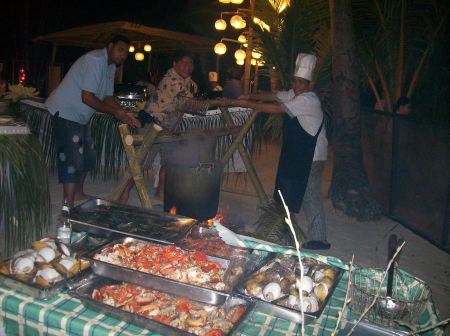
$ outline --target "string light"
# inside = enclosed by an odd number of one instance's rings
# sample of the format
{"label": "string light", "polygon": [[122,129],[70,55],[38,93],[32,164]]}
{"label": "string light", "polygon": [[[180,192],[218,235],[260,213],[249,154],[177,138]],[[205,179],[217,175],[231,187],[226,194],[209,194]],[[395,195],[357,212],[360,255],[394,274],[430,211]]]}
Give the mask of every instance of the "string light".
{"label": "string light", "polygon": [[144,51],[149,52],[153,49],[152,48],[150,44],[145,44],[144,47]]}
{"label": "string light", "polygon": [[239,35],[238,40],[240,43],[246,43],[247,41],[246,37],[244,36],[246,35],[241,35],[243,34]]}
{"label": "string light", "polygon": [[142,52],[137,52],[135,55],[135,59],[138,61],[143,61],[145,56],[144,55]]}
{"label": "string light", "polygon": [[225,54],[227,49],[225,44],[220,42],[218,43],[214,46],[214,52],[219,55],[221,55]]}
{"label": "string light", "polygon": [[231,26],[235,28],[236,29],[241,29],[245,27],[246,23],[243,23],[246,21],[239,15],[235,15],[231,17],[230,22]]}
{"label": "string light", "polygon": [[130,45],[129,48],[129,52],[132,53],[135,51],[135,47],[132,45]]}
{"label": "string light", "polygon": [[244,60],[246,56],[246,52],[244,50],[240,49],[238,49],[234,54],[234,56],[237,60],[240,59]]}
{"label": "string light", "polygon": [[227,25],[226,21],[222,19],[219,19],[215,21],[215,29],[218,30],[225,30],[227,26]]}

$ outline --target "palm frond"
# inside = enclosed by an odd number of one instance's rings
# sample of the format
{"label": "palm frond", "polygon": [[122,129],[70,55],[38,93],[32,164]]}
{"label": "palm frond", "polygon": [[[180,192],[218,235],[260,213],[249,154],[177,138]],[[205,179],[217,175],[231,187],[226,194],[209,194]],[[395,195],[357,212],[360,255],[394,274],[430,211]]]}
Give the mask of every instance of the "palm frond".
{"label": "palm frond", "polygon": [[29,246],[32,241],[41,237],[48,228],[50,223],[50,201],[47,169],[43,158],[43,154],[39,144],[35,137],[31,136],[0,136],[0,221],[4,227],[5,251],[7,255]]}

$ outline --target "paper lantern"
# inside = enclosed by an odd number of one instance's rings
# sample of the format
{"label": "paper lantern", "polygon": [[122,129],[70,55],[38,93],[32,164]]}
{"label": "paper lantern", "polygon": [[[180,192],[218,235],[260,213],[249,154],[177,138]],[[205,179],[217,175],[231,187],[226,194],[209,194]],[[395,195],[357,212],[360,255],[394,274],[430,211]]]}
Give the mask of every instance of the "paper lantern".
{"label": "paper lantern", "polygon": [[243,3],[244,0],[231,0],[231,3],[235,4],[239,4],[238,5]]}
{"label": "paper lantern", "polygon": [[216,54],[221,55],[225,54],[227,49],[225,44],[224,44],[220,42],[218,43],[214,46],[214,51]]}
{"label": "paper lantern", "polygon": [[232,0],[219,0],[220,3],[229,4],[231,1]]}
{"label": "paper lantern", "polygon": [[245,61],[245,59],[236,59],[236,63],[239,65],[244,65]]}
{"label": "paper lantern", "polygon": [[241,35],[243,34],[239,35],[238,40],[240,43],[244,43],[248,41],[247,40],[245,36],[246,35]]}
{"label": "paper lantern", "polygon": [[257,51],[252,51],[252,58],[256,59],[260,59],[262,55]]}
{"label": "paper lantern", "polygon": [[141,52],[137,52],[135,55],[135,59],[138,61],[143,61],[144,59],[144,54]]}
{"label": "paper lantern", "polygon": [[144,51],[149,52],[153,49],[152,48],[150,44],[145,44],[144,47]]}
{"label": "paper lantern", "polygon": [[226,21],[222,19],[219,19],[215,21],[215,29],[218,30],[225,30],[227,26],[227,25]]}
{"label": "paper lantern", "polygon": [[245,59],[246,55],[246,52],[244,51],[245,50],[239,49],[234,53],[234,57],[237,59]]}
{"label": "paper lantern", "polygon": [[130,45],[129,48],[129,52],[132,53],[135,51],[135,47],[132,45]]}
{"label": "paper lantern", "polygon": [[235,15],[231,17],[230,22],[231,26],[235,28],[235,29],[239,29],[243,28],[242,25],[243,25],[243,21],[246,21],[239,15]]}

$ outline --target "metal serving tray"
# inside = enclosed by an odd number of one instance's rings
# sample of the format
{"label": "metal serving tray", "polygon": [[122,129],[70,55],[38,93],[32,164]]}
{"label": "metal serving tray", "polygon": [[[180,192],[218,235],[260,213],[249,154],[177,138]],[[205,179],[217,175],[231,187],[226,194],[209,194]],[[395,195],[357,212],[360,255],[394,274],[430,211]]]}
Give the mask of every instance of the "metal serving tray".
{"label": "metal serving tray", "polygon": [[72,209],[70,215],[70,220],[74,229],[80,231],[85,231],[95,235],[112,239],[119,236],[128,236],[160,242],[175,242],[182,238],[197,221],[194,219],[177,215],[171,215],[166,213],[137,207],[129,206],[114,202],[102,199],[93,199],[85,202]]}
{"label": "metal serving tray", "polygon": [[[107,284],[115,284],[120,282],[97,276],[85,282],[76,288],[69,291],[70,295],[77,298],[82,301],[85,306],[98,311],[106,315],[112,316],[117,319],[141,326],[152,331],[158,332],[163,335],[186,335],[191,336],[193,334],[139,315],[128,312],[121,309],[113,307],[93,299],[92,294],[93,290]],[[229,304],[245,304],[247,307],[246,311],[239,320],[233,327],[229,333],[231,334],[237,329],[239,325],[253,308],[254,304],[250,301],[244,298],[227,295],[225,302],[220,306],[225,307]],[[190,292],[184,292],[182,296],[198,302],[201,302],[211,304],[210,302],[205,302],[198,298],[192,297]],[[170,292],[170,288],[166,288],[163,292],[176,295],[178,294]],[[161,289],[150,286],[146,286],[149,288],[159,290]]]}
{"label": "metal serving tray", "polygon": [[56,283],[50,287],[43,287],[36,283],[26,282],[18,279],[12,276],[0,273],[0,284],[4,285],[16,291],[19,291],[32,297],[44,300],[48,299],[63,292],[64,290],[73,286],[78,282],[87,277],[91,272],[90,268],[88,268],[71,277],[66,280],[62,280]]}
{"label": "metal serving tray", "polygon": [[[104,248],[117,244],[129,242],[141,242],[168,247],[169,243],[160,243],[150,242],[128,237],[116,240],[97,249],[84,256],[91,261],[91,267],[94,273],[115,280],[128,282],[178,295],[191,297],[198,301],[216,305],[224,303],[232,290],[232,287],[227,292],[215,290],[174,280],[165,277],[143,272],[101,261],[94,259],[94,255],[101,252]],[[219,262],[225,270],[229,264],[229,260],[207,256],[210,261]]]}
{"label": "metal serving tray", "polygon": [[[258,310],[267,314],[298,323],[302,323],[302,319],[300,310],[296,310],[291,308],[276,304],[275,302],[269,302],[259,298],[246,294],[245,287],[246,281],[252,278],[259,270],[258,269],[245,278],[236,289],[237,293],[245,297],[248,297],[255,301],[255,305]],[[323,303],[319,307],[319,311],[312,313],[308,312],[304,312],[304,319],[305,317],[304,325],[308,324],[319,318],[321,314],[326,306],[342,276],[342,270],[335,267],[327,266],[336,270],[336,274],[333,285],[330,289]],[[271,259],[264,265],[260,269],[265,266],[270,264],[276,258],[277,254],[273,254]],[[317,261],[318,264],[323,264],[319,261]]]}

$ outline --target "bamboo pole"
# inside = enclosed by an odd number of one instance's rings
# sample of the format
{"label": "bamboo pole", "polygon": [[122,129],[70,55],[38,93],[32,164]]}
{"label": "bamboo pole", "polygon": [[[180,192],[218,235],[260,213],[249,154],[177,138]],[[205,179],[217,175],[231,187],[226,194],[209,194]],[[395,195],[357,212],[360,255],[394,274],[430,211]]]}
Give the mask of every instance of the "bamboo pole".
{"label": "bamboo pole", "polygon": [[[251,127],[255,121],[258,114],[255,110],[247,120],[242,127],[241,130],[235,138],[227,151],[224,155],[221,161],[221,164],[224,165],[227,163],[235,151],[238,149],[244,164],[249,174],[251,181],[260,200],[261,205],[265,205],[269,203],[269,199],[265,192],[261,182],[258,177],[255,169],[252,163],[248,153],[242,142],[245,135]],[[234,122],[227,107],[220,107],[221,112],[226,124],[230,127],[235,126]]]}
{"label": "bamboo pole", "polygon": [[[114,200],[118,199],[124,190],[130,178],[133,178],[136,183],[134,171],[136,173],[136,163],[140,173],[142,179],[143,179],[141,166],[146,156],[156,139],[158,135],[162,130],[161,126],[154,125],[147,131],[137,152],[136,153],[133,146],[134,144],[134,137],[129,132],[128,126],[124,124],[120,124],[119,130],[121,137],[129,163],[130,167],[125,171],[123,176],[109,198]],[[147,190],[144,182],[145,194],[143,199],[140,192],[139,195],[141,200],[141,204],[145,207],[150,208],[152,207],[150,201]],[[136,184],[137,190],[140,191],[137,182]],[[134,161],[133,167],[131,161]]]}

